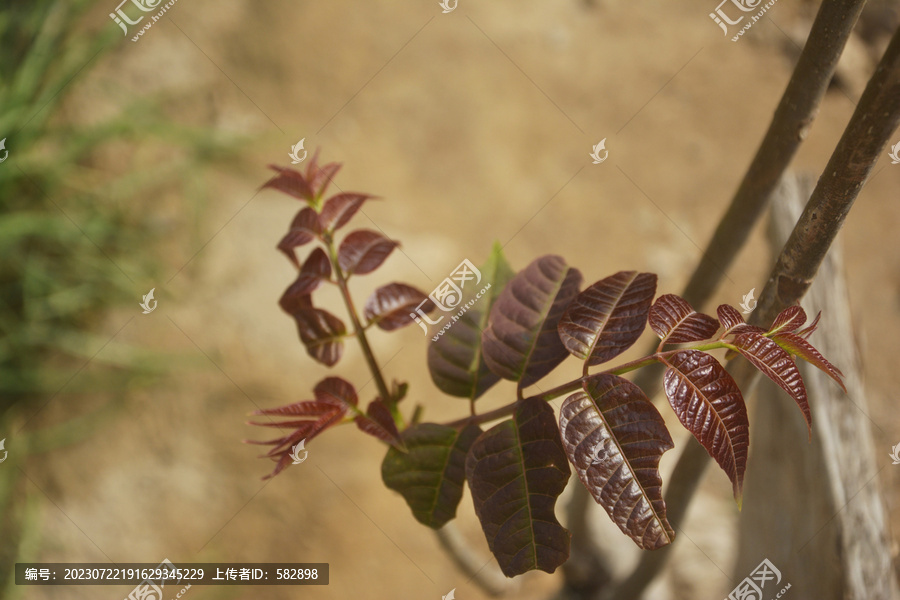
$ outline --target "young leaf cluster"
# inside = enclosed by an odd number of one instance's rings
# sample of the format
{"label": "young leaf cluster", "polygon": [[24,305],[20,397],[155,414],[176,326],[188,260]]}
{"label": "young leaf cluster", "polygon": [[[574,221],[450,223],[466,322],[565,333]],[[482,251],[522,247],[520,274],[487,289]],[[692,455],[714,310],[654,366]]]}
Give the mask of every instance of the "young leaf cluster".
{"label": "young leaf cluster", "polygon": [[[428,345],[427,360],[432,380],[443,393],[468,400],[470,415],[448,424],[419,423],[419,410],[408,426],[395,407],[403,393],[384,392],[361,414],[353,387],[341,378],[328,377],[315,387],[315,399],[260,413],[271,416],[313,418],[279,423],[295,432],[270,443],[281,471],[291,444],[308,439],[349,416],[365,431],[391,445],[381,467],[384,484],[402,495],[418,521],[436,530],[454,518],[466,484],[491,551],[508,577],[536,569],[552,572],[568,559],[570,534],[555,517],[555,503],[569,481],[571,469],[619,528],[642,549],[658,549],[671,543],[676,535],[666,516],[659,465],[662,455],[675,446],[661,414],[642,390],[622,375],[654,363],[665,365],[664,391],[675,415],[729,477],[739,506],[749,447],[749,421],[742,393],[733,378],[709,351],[724,348],[727,358],[740,355],[780,386],[801,410],[809,429],[811,421],[807,392],[795,361],[797,356],[824,371],[843,388],[842,374],[807,341],[819,319],[804,327],[808,317],[798,305],[782,311],[768,329],[748,325],[734,306],[719,305],[716,318],[695,311],[683,298],[669,293],[656,297],[657,278],[655,274],[621,270],[582,289],[582,274],[558,256],[542,256],[515,274],[497,246],[480,271],[487,286],[475,303],[466,289],[466,310],[454,315]],[[398,282],[379,288],[366,304],[364,328],[356,317],[345,279],[376,269],[397,244],[373,232],[350,232],[335,251],[332,235],[369,196],[342,193],[321,204],[323,190],[337,166],[316,167],[315,159],[304,176],[284,168],[268,185],[304,200],[310,205],[302,210],[280,245],[301,273],[282,299],[281,306],[297,320],[301,338],[311,356],[330,367],[338,361],[345,327],[337,317],[312,306],[309,295],[323,280],[341,286],[363,353],[372,358],[364,329],[373,324],[389,331],[412,323],[415,306],[435,307],[422,292]],[[571,355],[583,363],[582,377],[528,397],[524,393]],[[515,399],[499,409],[479,413],[477,400],[502,378],[516,383]],[[635,344],[648,324],[660,341],[654,354],[607,368],[602,368]],[[301,265],[294,256],[294,248],[318,238],[322,245]],[[547,401],[565,395],[558,418]],[[372,357],[373,376],[380,381],[380,370]],[[500,420],[486,431],[480,425]]]}

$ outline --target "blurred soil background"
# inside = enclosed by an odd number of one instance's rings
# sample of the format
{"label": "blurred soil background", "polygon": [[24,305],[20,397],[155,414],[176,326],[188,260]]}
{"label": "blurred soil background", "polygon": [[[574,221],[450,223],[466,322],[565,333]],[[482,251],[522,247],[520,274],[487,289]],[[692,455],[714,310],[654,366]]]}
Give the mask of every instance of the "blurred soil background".
{"label": "blurred soil background", "polygon": [[[36,517],[22,561],[79,562],[328,562],[331,584],[323,587],[194,587],[190,599],[438,599],[454,587],[459,600],[487,598],[453,566],[430,531],[415,522],[402,499],[379,481],[384,446],[350,426],[331,431],[309,444],[309,459],[270,481],[260,481],[273,465],[240,440],[266,439],[278,431],[245,426],[250,411],[305,399],[328,370],[307,358],[292,321],[276,304],[294,269],[274,248],[300,205],[275,191],[257,191],[270,175],[266,164],[289,165],[288,150],[301,138],[326,161],[344,162],[336,186],[377,195],[352,224],[381,231],[403,244],[382,270],[351,282],[360,305],[376,286],[395,280],[429,291],[465,257],[480,265],[498,239],[516,270],[543,253],[560,254],[591,282],[622,269],[658,272],[660,294],[682,289],[765,132],[816,7],[793,0],[782,0],[736,44],[708,18],[716,1],[656,2],[597,1],[460,3],[456,11],[442,15],[437,1],[396,3],[181,0],[135,44],[128,37],[71,85],[67,119],[91,122],[140,97],[155,100],[169,120],[242,139],[234,166],[204,165],[194,175],[209,188],[200,205],[176,190],[150,195],[134,189],[133,204],[166,231],[162,243],[132,252],[152,252],[161,265],[158,276],[134,281],[134,305],[115,309],[95,328],[97,357],[118,351],[106,339],[170,357],[161,380],[126,391],[127,404],[87,438],[24,463]],[[896,332],[900,331],[900,250],[894,240],[900,223],[900,170],[885,155],[847,220],[842,237],[878,456],[895,539],[900,539],[900,479],[887,454],[900,439]],[[712,468],[680,537],[675,562],[648,597],[665,600],[722,598],[729,592],[737,513],[726,477]],[[885,43],[895,9],[874,3],[792,169],[820,174]],[[410,382],[406,410],[422,402],[426,421],[446,421],[466,415],[466,402],[441,395],[430,381],[425,363],[426,338],[417,326],[392,334],[372,333],[373,347],[388,377]],[[707,309],[762,287],[772,260],[761,225]],[[27,426],[30,431],[64,422],[100,402],[96,394],[64,388]],[[35,599],[120,598],[129,592],[125,587],[31,587],[9,597]],[[531,573],[510,584],[517,600],[547,599],[560,584],[561,574]],[[596,533],[624,570],[637,553],[598,507]],[[113,172],[135,169],[152,178],[157,161],[134,144],[95,168]],[[375,392],[357,348],[348,341],[345,357],[333,372],[352,381],[366,399]],[[487,549],[467,495],[460,509],[458,525],[486,562]],[[688,438],[667,407],[660,405],[677,443],[661,462],[665,477]],[[75,26],[90,36],[111,24],[112,0]],[[479,402],[482,411],[507,403],[515,389],[502,381]],[[594,166],[587,153],[604,137],[610,159]],[[579,370],[569,362],[539,386],[544,390]],[[143,316],[137,303],[153,287],[159,305]],[[344,318],[338,298],[328,289],[318,301]],[[92,361],[76,377],[89,377]]]}

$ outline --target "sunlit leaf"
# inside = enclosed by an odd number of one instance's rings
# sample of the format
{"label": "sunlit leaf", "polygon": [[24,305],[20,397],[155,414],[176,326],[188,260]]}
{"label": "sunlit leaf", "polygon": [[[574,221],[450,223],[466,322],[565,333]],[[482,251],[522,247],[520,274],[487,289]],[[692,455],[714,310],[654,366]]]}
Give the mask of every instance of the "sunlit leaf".
{"label": "sunlit leaf", "polygon": [[444,393],[475,400],[499,380],[499,376],[490,371],[482,355],[482,333],[486,326],[491,307],[514,274],[502,253],[502,248],[497,244],[486,264],[479,268],[483,278],[476,286],[464,288],[463,306],[472,300],[476,302],[454,322],[453,315],[443,315],[452,326],[435,339],[431,338],[428,348],[428,367],[433,381]]}
{"label": "sunlit leaf", "polygon": [[382,478],[387,487],[401,493],[418,521],[437,530],[456,516],[457,507],[462,497],[465,472],[466,453],[481,431],[476,425],[467,426],[460,431],[442,425],[424,423],[407,428],[400,436],[406,448],[405,453],[393,447],[389,449],[382,464]]}
{"label": "sunlit leaf", "polygon": [[682,424],[688,429],[719,465],[732,481],[735,498],[740,506],[743,480],[746,467],[749,442],[749,422],[746,408],[741,392],[732,377],[712,355],[694,350],[684,350],[676,353],[664,362],[668,367],[664,377],[665,391],[671,405]]}
{"label": "sunlit leaf", "polygon": [[369,230],[355,230],[347,235],[341,243],[338,252],[338,260],[342,270],[348,274],[367,274],[378,268],[388,256],[399,244],[386,238],[379,233]]}
{"label": "sunlit leaf", "polygon": [[675,534],[666,517],[666,509],[661,490],[662,482],[658,467],[662,454],[675,446],[659,412],[635,384],[615,375],[601,374],[586,379],[583,391],[576,392],[564,401],[560,414],[560,428],[566,452],[582,482],[597,502],[607,511],[614,523],[642,549],[658,549],[674,541]]}
{"label": "sunlit leaf", "polygon": [[772,334],[786,332],[793,332],[800,328],[806,322],[807,318],[805,311],[799,306],[790,306],[779,313],[773,323],[768,333]]}
{"label": "sunlit leaf", "polygon": [[292,222],[288,233],[282,238],[277,247],[281,251],[299,268],[299,262],[296,256],[295,249],[310,242],[318,236],[321,230],[316,212],[308,206],[299,211]]}
{"label": "sunlit leaf", "polygon": [[846,388],[842,380],[843,374],[840,370],[827,360],[811,344],[798,334],[787,332],[777,334],[771,337],[778,345],[791,354],[798,356],[815,366],[827,374],[846,392]]}
{"label": "sunlit leaf", "polygon": [[[370,323],[374,323],[380,328],[387,331],[392,331],[414,323],[413,319],[410,315],[418,305],[427,299],[426,294],[411,286],[400,283],[392,283],[380,287],[370,296],[364,307],[364,316]],[[423,307],[427,312],[433,309],[433,303],[429,300]]]}
{"label": "sunlit leaf", "polygon": [[644,329],[656,287],[656,274],[622,271],[595,283],[579,294],[567,309],[559,323],[559,335],[566,348],[570,353],[592,365],[601,364],[622,353],[637,341]]}
{"label": "sunlit leaf", "polygon": [[738,351],[758,369],[788,393],[795,401],[802,411],[811,436],[811,415],[806,390],[799,371],[791,356],[774,341],[758,333],[747,333],[736,336],[732,343]]}
{"label": "sunlit leaf", "polygon": [[712,337],[719,328],[719,322],[712,317],[695,311],[685,299],[673,294],[666,294],[658,298],[649,311],[649,324],[656,334],[666,343],[681,343],[706,340]]}
{"label": "sunlit leaf", "polygon": [[344,324],[340,319],[324,310],[313,308],[305,308],[292,313],[297,325],[300,338],[306,348],[309,355],[317,361],[329,366],[336,364],[342,355],[343,349],[342,337],[346,334],[346,329]]}
{"label": "sunlit leaf", "polygon": [[552,408],[547,403],[531,398],[520,403],[511,419],[502,422],[481,435],[470,448],[466,463],[466,475],[472,494],[475,509],[491,550],[505,576],[512,577],[536,568],[551,573],[568,559],[570,535],[558,522],[555,515],[556,500],[565,488],[570,471],[560,439]]}
{"label": "sunlit leaf", "polygon": [[403,450],[403,444],[395,422],[388,407],[380,399],[376,399],[369,404],[365,416],[361,415],[357,415],[354,419],[359,429],[364,432]]}
{"label": "sunlit leaf", "polygon": [[745,324],[744,318],[738,310],[732,306],[726,304],[722,304],[717,309],[718,318],[726,332],[730,332],[737,326]]}
{"label": "sunlit leaf", "polygon": [[491,371],[506,379],[518,381],[520,388],[533,384],[557,366],[568,354],[557,333],[557,325],[565,309],[578,293],[582,275],[577,269],[569,268],[560,256],[546,255],[535,260],[509,282],[492,307],[487,326],[482,335],[482,346],[485,361]]}
{"label": "sunlit leaf", "polygon": [[323,229],[329,231],[337,230],[347,223],[356,213],[364,202],[374,197],[366,194],[356,193],[341,193],[330,198],[325,204],[320,214],[320,221]]}

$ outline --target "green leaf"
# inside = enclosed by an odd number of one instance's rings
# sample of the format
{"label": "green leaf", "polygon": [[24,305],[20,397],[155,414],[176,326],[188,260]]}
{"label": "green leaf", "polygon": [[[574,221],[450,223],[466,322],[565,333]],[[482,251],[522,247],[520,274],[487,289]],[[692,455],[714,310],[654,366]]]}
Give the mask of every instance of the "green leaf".
{"label": "green leaf", "polygon": [[[482,279],[478,284],[466,289],[461,307],[473,300],[477,301],[453,323],[455,316],[445,315],[451,319],[452,326],[441,334],[432,338],[428,347],[428,366],[432,379],[439,389],[450,395],[475,400],[499,380],[499,376],[490,371],[485,363],[482,351],[482,332],[486,327],[490,310],[497,298],[515,274],[503,255],[501,246],[496,242],[488,260],[480,269]],[[485,287],[489,287],[479,298],[475,298]]]}
{"label": "green leaf", "polygon": [[438,529],[456,516],[457,507],[461,499],[465,477],[465,465],[466,453],[481,431],[475,424],[458,431],[446,426],[429,423],[424,423],[407,428],[400,436],[407,450],[406,454],[394,447],[390,448],[382,464],[382,478],[387,487],[401,493],[418,521],[431,528]]}
{"label": "green leaf", "polygon": [[555,519],[555,503],[566,486],[570,473],[552,408],[545,402],[530,398],[520,403],[512,418],[495,426],[480,436],[471,447],[466,462],[466,475],[472,494],[475,509],[491,550],[505,576],[512,577],[536,568],[551,573],[569,558],[570,533]]}

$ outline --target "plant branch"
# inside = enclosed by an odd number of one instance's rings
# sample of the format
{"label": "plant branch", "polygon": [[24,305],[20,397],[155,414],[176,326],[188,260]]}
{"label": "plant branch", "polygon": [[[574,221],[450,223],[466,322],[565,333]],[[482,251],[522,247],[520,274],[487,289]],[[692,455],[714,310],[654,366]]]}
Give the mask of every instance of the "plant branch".
{"label": "plant branch", "polygon": [[[868,84],[853,115],[789,238],[776,261],[750,322],[757,325],[771,322],[781,310],[798,302],[806,292],[853,204],[879,157],[889,142],[889,137],[900,123],[900,39],[900,29],[898,29]],[[670,521],[676,528],[684,516],[710,458],[700,445],[692,440],[679,458],[671,478],[671,484],[665,498]],[[654,578],[671,552],[645,553],[634,571],[608,598],[636,598]],[[744,360],[728,366],[740,388],[749,389],[760,375]]]}
{"label": "plant branch", "polygon": [[359,343],[370,371],[374,379],[380,396],[386,403],[398,427],[403,427],[403,419],[396,407],[396,400],[391,397],[366,335],[366,330],[361,324],[347,284],[347,277],[340,265],[335,250],[333,241],[330,236],[326,236],[324,240],[326,244],[330,261],[336,278],[336,282],[339,288],[354,329],[354,333]]}

